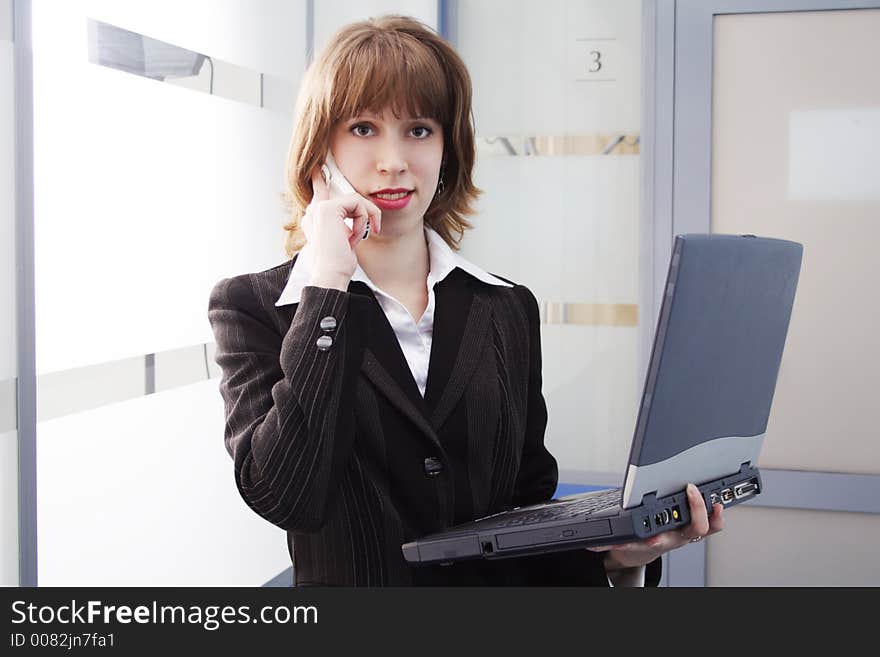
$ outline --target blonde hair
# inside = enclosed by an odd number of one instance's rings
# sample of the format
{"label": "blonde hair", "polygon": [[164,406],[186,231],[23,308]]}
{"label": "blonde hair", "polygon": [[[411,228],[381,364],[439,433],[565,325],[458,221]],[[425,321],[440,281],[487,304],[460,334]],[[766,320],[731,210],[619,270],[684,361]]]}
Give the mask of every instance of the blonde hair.
{"label": "blonde hair", "polygon": [[340,121],[347,120],[365,111],[380,112],[389,106],[397,119],[402,110],[415,117],[432,118],[442,124],[444,136],[443,190],[435,195],[424,217],[425,224],[433,229],[456,251],[465,230],[473,227],[464,217],[475,213],[472,204],[482,192],[473,184],[472,177],[475,155],[471,80],[463,61],[450,44],[421,22],[407,16],[389,15],[350,24],[340,29],[307,69],[297,98],[293,132],[286,165],[286,190],[283,196],[290,219],[283,227],[287,232],[285,251],[291,259],[306,243],[300,222],[313,195],[311,175],[324,161],[333,127]]}

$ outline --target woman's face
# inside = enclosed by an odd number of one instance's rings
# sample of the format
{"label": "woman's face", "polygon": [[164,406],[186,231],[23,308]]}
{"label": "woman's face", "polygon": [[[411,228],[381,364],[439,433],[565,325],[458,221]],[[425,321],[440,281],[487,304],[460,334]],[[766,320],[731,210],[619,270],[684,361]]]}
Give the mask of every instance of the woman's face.
{"label": "woman's face", "polygon": [[[418,119],[406,116],[397,119],[388,107],[380,114],[366,113],[336,124],[332,132],[330,148],[340,171],[360,195],[368,198],[382,210],[382,231],[376,238],[385,239],[404,234],[419,227],[436,191],[443,154],[444,139],[441,125],[433,119]],[[401,200],[383,199],[376,195],[383,190],[403,190],[410,193]]]}

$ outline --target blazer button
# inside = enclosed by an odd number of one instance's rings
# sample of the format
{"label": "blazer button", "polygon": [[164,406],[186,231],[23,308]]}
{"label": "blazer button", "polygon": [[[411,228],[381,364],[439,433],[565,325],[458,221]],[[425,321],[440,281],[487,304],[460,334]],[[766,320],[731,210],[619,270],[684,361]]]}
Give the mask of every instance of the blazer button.
{"label": "blazer button", "polygon": [[433,457],[429,457],[424,460],[424,468],[425,474],[429,477],[435,477],[440,474],[444,467],[439,458]]}
{"label": "blazer button", "polygon": [[317,339],[316,344],[319,350],[324,351],[329,350],[333,343],[332,338],[328,336],[322,336]]}
{"label": "blazer button", "polygon": [[328,316],[323,318],[320,322],[320,329],[327,331],[332,331],[336,329],[337,323],[335,317],[331,316]]}

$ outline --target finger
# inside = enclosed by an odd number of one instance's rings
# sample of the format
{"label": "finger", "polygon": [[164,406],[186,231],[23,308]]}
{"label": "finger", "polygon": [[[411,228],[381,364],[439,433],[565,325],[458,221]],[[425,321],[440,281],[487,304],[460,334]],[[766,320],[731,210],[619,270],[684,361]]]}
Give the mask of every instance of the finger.
{"label": "finger", "polygon": [[371,203],[356,193],[349,196],[348,202],[344,207],[347,216],[352,218],[352,232],[349,238],[349,243],[353,250],[364,238],[368,221],[370,222],[370,232],[374,231],[376,224],[376,216],[372,214]]}
{"label": "finger", "polygon": [[368,216],[361,207],[360,203],[358,203],[355,210],[348,214],[352,219],[352,230],[348,240],[351,248],[354,249],[363,239]]}
{"label": "finger", "polygon": [[360,197],[363,198],[369,222],[371,233],[381,233],[382,223],[382,214],[381,209],[365,197]]}
{"label": "finger", "polygon": [[329,199],[329,189],[319,169],[313,173],[311,178],[313,190],[313,197],[312,201],[320,201]]}
{"label": "finger", "polygon": [[647,547],[659,554],[663,554],[687,544],[691,540],[683,532],[675,531],[669,531],[650,538],[646,542]]}
{"label": "finger", "polygon": [[709,530],[709,522],[705,503],[696,486],[692,484],[688,484],[687,491],[691,516],[691,521],[689,525],[682,533],[685,537],[692,538],[706,535]]}
{"label": "finger", "polygon": [[652,549],[666,551],[678,546],[678,540],[680,539],[680,535],[676,536],[677,532],[664,532],[650,538],[645,541],[648,547]]}
{"label": "finger", "polygon": [[723,505],[719,503],[715,503],[713,510],[713,514],[709,520],[709,530],[708,534],[713,534],[722,531],[724,528]]}
{"label": "finger", "polygon": [[635,544],[631,543],[627,543],[623,544],[611,544],[599,546],[589,547],[585,549],[595,552],[606,552],[612,550],[619,550],[632,548],[631,547]]}
{"label": "finger", "polygon": [[367,211],[371,226],[371,230],[377,233],[381,233],[381,212],[380,208],[367,198],[363,196],[367,209]]}

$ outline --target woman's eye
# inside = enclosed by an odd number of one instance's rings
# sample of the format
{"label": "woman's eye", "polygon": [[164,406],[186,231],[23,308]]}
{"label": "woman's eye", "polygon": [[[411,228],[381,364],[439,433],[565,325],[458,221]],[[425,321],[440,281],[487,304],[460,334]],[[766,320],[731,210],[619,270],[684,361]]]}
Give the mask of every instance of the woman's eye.
{"label": "woman's eye", "polygon": [[[358,136],[365,137],[370,136],[372,128],[369,124],[355,124],[349,130]],[[416,126],[410,129],[411,131],[417,139],[425,139],[433,133],[432,129],[426,126]]]}

